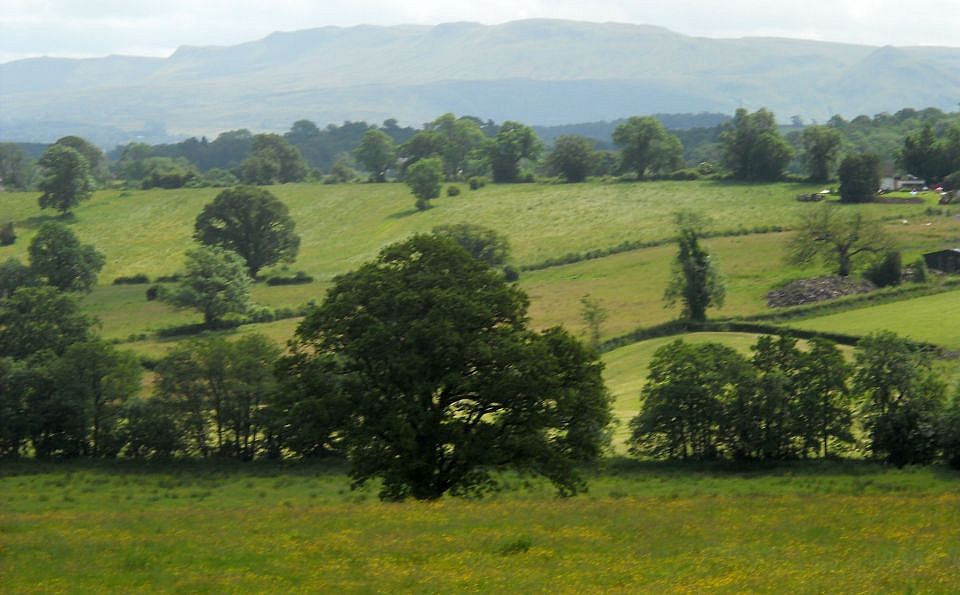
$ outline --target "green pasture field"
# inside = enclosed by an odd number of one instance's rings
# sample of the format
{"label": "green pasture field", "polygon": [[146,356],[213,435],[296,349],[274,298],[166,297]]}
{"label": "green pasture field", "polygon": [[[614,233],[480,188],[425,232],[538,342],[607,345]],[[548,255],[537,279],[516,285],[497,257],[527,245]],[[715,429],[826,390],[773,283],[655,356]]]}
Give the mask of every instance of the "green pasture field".
{"label": "green pasture field", "polygon": [[960,351],[960,291],[949,292],[867,307],[786,323],[797,328],[820,331],[826,331],[856,335],[863,335],[880,330],[889,330],[912,339],[930,342]]}
{"label": "green pasture field", "polygon": [[[294,266],[323,280],[352,269],[376,255],[380,248],[417,231],[427,231],[439,224],[470,222],[490,226],[511,238],[515,262],[521,266],[572,252],[611,247],[626,241],[664,240],[672,236],[671,214],[680,209],[695,209],[710,217],[716,230],[729,231],[767,226],[791,226],[806,205],[795,200],[795,194],[816,190],[813,186],[797,184],[748,184],[697,181],[681,182],[490,185],[477,191],[465,190],[460,196],[435,199],[433,209],[417,212],[407,186],[398,183],[326,185],[306,184],[272,186],[270,190],[288,205],[302,239],[299,257]],[[175,272],[182,264],[184,251],[189,247],[195,216],[219,192],[218,188],[166,190],[103,190],[75,209],[71,226],[84,242],[92,243],[107,256],[100,283],[106,284],[116,277],[143,273],[152,277]],[[39,210],[36,193],[0,193],[0,221],[13,220],[22,236],[14,246],[0,248],[0,261],[10,256],[23,257],[33,233],[42,222],[58,218],[56,212]],[[935,200],[932,193],[926,205],[869,205],[846,208],[864,209],[872,217],[920,216]]]}
{"label": "green pasture field", "polygon": [[933,343],[951,350],[954,354],[948,359],[938,362],[938,366],[947,382],[950,394],[960,393],[960,359],[956,354],[960,349],[960,291],[950,291],[945,293],[914,298],[907,300],[843,311],[838,313],[789,322],[785,325],[805,330],[824,331],[855,335],[864,335],[881,330],[888,330],[911,339]]}
{"label": "green pasture field", "polygon": [[960,585],[960,474],[941,467],[894,469],[867,463],[793,463],[770,468],[639,463],[617,459],[591,475],[589,493],[559,500],[545,481],[510,475],[503,477],[506,489],[480,501],[445,498],[437,502],[379,503],[374,486],[351,492],[346,474],[336,465],[231,464],[202,462],[147,466],[119,463],[10,463],[0,469],[0,591],[12,593],[193,592],[623,592],[956,592]]}
{"label": "green pasture field", "polygon": [[[603,258],[526,273],[521,276],[520,285],[531,298],[531,317],[534,324],[544,327],[560,324],[580,333],[584,328],[580,319],[581,297],[587,294],[599,302],[609,315],[602,328],[602,340],[628,333],[638,327],[660,324],[679,317],[679,305],[666,309],[663,300],[663,293],[670,277],[672,261],[676,252],[675,246],[666,245],[652,248],[627,252]],[[784,265],[786,232],[706,239],[703,243],[725,278],[727,294],[724,307],[708,311],[711,317],[734,317],[768,312],[765,294],[773,287],[795,279],[825,274],[829,271],[821,266],[797,267]]]}
{"label": "green pasture field", "polygon": [[[82,300],[85,311],[97,317],[100,322],[100,334],[107,339],[127,339],[130,335],[149,334],[159,330],[175,326],[202,323],[202,316],[194,309],[177,309],[163,302],[146,300],[145,293],[148,285],[100,285]],[[290,306],[297,307],[312,300],[318,303],[323,301],[328,284],[315,282],[310,284],[272,287],[259,283],[254,286],[251,297],[256,304],[272,307]],[[291,337],[280,337],[284,342]],[[262,327],[267,325],[249,325],[253,327]]]}
{"label": "green pasture field", "polygon": [[[601,334],[604,340],[632,331],[638,327],[662,323],[678,317],[678,307],[664,308],[662,297],[669,275],[675,247],[666,246],[627,252],[599,259],[524,273],[519,286],[530,295],[530,322],[539,329],[561,324],[578,334],[583,332],[580,298],[589,293],[609,313]],[[727,280],[727,299],[724,308],[711,311],[714,315],[727,317],[762,313],[766,311],[765,295],[771,286],[796,278],[825,273],[822,267],[785,267],[782,263],[784,234],[763,234],[709,239],[704,243],[713,253]],[[144,285],[98,286],[85,300],[86,309],[101,319],[103,335],[108,339],[125,338],[132,334],[149,333],[166,327],[200,322],[202,318],[196,311],[176,310],[161,302],[146,302]],[[301,305],[309,301],[322,302],[329,283],[319,281],[310,284],[270,287],[260,283],[254,287],[253,298],[256,303],[272,307]]]}
{"label": "green pasture field", "polygon": [[[806,205],[793,200],[796,194],[813,190],[811,186],[792,184],[741,184],[710,182],[651,182],[645,183],[546,185],[542,184],[494,185],[456,197],[436,199],[434,208],[422,213],[413,210],[409,192],[403,184],[283,185],[269,189],[288,204],[303,239],[300,256],[290,268],[305,270],[318,279],[312,284],[270,287],[259,283],[252,292],[255,302],[270,307],[298,307],[311,300],[321,302],[332,276],[351,269],[374,256],[382,246],[417,231],[426,231],[439,224],[471,221],[497,228],[512,240],[515,264],[529,264],[571,252],[610,247],[625,241],[663,241],[672,235],[671,214],[680,208],[695,208],[709,216],[716,231],[791,225]],[[218,193],[217,189],[176,190],[106,190],[79,206],[69,224],[84,241],[94,243],[108,258],[98,286],[84,301],[87,310],[101,319],[101,333],[108,339],[126,339],[201,320],[198,313],[144,300],[145,286],[110,286],[116,276],[143,273],[154,276],[176,272],[190,243],[193,220],[200,209]],[[664,309],[661,298],[669,273],[673,247],[665,245],[523,274],[519,283],[531,296],[531,322],[538,328],[561,324],[581,333],[580,298],[590,293],[610,314],[602,330],[604,339],[676,317],[677,309]],[[782,263],[788,233],[771,233],[706,240],[728,282],[727,305],[712,315],[727,317],[766,312],[764,296],[771,287],[793,279],[825,272],[824,267],[795,268]],[[960,221],[940,215],[924,215],[928,205],[873,205],[843,208],[865,209],[871,217],[885,217],[908,256],[945,245],[960,234]],[[13,219],[21,236],[14,246],[0,248],[0,260],[13,256],[23,258],[35,228],[56,214],[38,210],[35,193],[0,193],[0,220]],[[158,353],[158,341],[134,346],[138,351]],[[275,325],[254,325],[283,341],[289,338],[272,331]]]}
{"label": "green pasture field", "polygon": [[[609,314],[602,327],[602,339],[608,339],[629,332],[638,327],[662,323],[678,316],[678,307],[665,308],[662,298],[675,248],[666,245],[525,273],[521,276],[520,285],[531,297],[530,314],[532,324],[540,329],[560,324],[579,334],[584,330],[580,316],[581,298],[589,293]],[[759,314],[772,311],[766,306],[765,295],[771,288],[794,279],[829,273],[824,266],[794,267],[783,263],[789,233],[772,233],[707,239],[704,243],[711,251],[726,279],[727,295],[725,306],[711,311],[711,316],[732,317]],[[100,285],[85,300],[86,309],[101,319],[101,333],[108,339],[122,339],[172,326],[200,322],[200,314],[190,310],[176,310],[161,302],[146,302],[144,285]],[[271,307],[297,307],[310,301],[322,302],[329,282],[316,281],[310,284],[271,287],[261,283],[255,285],[252,296],[256,303]],[[950,226],[945,226],[934,241],[953,231]],[[919,235],[906,236],[916,239]]]}

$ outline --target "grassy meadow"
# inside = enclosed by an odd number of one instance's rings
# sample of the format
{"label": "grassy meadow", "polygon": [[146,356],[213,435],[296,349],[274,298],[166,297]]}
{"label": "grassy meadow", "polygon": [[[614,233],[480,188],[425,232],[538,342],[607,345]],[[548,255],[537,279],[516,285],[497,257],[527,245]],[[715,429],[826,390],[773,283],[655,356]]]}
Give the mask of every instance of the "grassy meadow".
{"label": "grassy meadow", "polygon": [[[672,234],[671,216],[678,209],[696,209],[711,218],[713,230],[726,232],[791,227],[806,204],[794,200],[795,195],[817,189],[805,184],[743,184],[699,181],[680,182],[495,185],[434,201],[434,208],[417,213],[403,184],[281,185],[270,189],[289,206],[302,239],[300,254],[290,269],[308,271],[317,281],[306,285],[269,287],[258,283],[252,295],[257,303],[271,307],[297,307],[311,300],[321,301],[331,278],[375,256],[381,246],[444,223],[473,222],[492,227],[510,237],[514,265],[530,265],[573,252],[608,248],[626,241],[665,242]],[[120,340],[147,335],[147,340],[129,344],[139,353],[158,354],[170,343],[150,336],[161,328],[199,322],[199,314],[144,300],[144,286],[112,286],[113,278],[143,273],[153,277],[178,271],[191,238],[193,222],[202,207],[216,195],[218,189],[185,189],[177,190],[103,190],[77,208],[69,224],[83,241],[92,243],[108,258],[97,288],[84,300],[87,310],[101,319],[101,332],[106,338]],[[521,274],[520,286],[531,296],[531,323],[539,328],[560,324],[581,333],[580,298],[589,294],[609,312],[601,333],[605,339],[677,317],[677,309],[664,309],[661,296],[670,270],[673,247],[666,245]],[[767,313],[765,294],[771,288],[791,280],[828,272],[823,266],[795,267],[783,264],[788,233],[765,233],[707,239],[706,243],[727,279],[728,303],[714,314],[722,318]],[[898,239],[908,262],[924,251],[950,245],[960,236],[960,222],[949,214],[927,215],[936,198],[931,192],[925,204],[844,206],[865,210],[870,217],[884,219]],[[14,219],[20,236],[15,246],[0,247],[0,261],[14,256],[25,260],[27,246],[38,225],[57,216],[36,206],[36,193],[1,193],[0,221]],[[293,326],[285,322],[250,326],[282,341],[290,337],[277,331]]]}
{"label": "grassy meadow", "polygon": [[[790,227],[807,204],[794,200],[795,195],[818,188],[800,184],[743,184],[695,181],[642,183],[546,185],[540,184],[495,185],[432,201],[434,207],[422,213],[415,210],[410,192],[404,184],[293,184],[270,187],[270,191],[287,204],[303,241],[295,267],[323,279],[352,269],[376,255],[382,246],[441,224],[471,222],[494,228],[511,239],[515,264],[526,265],[568,253],[615,246],[623,242],[666,240],[672,236],[671,215],[679,209],[696,209],[712,219],[714,229],[722,232],[773,226]],[[94,244],[108,257],[100,281],[108,284],[115,277],[143,273],[152,276],[173,273],[181,266],[185,250],[189,247],[195,216],[219,192],[218,188],[166,190],[101,190],[75,210],[72,227],[82,241]],[[0,259],[24,255],[33,232],[44,221],[57,218],[56,212],[39,210],[36,193],[3,193],[0,197],[0,220],[14,220],[22,238],[13,246],[0,248]],[[871,217],[920,217],[928,205],[871,205],[846,208],[864,208]]]}
{"label": "grassy meadow", "polygon": [[960,291],[949,292],[862,308],[798,321],[788,325],[807,330],[828,331],[857,335],[862,335],[879,330],[890,330],[909,338],[931,342],[956,350],[960,350],[960,324],[953,323],[960,320]]}
{"label": "grassy meadow", "polygon": [[374,486],[351,492],[346,475],[337,466],[194,464],[145,468],[117,463],[11,464],[0,471],[0,592],[246,592],[251,591],[398,592],[706,592],[955,592],[960,586],[960,475],[937,468],[890,469],[863,463],[798,463],[770,469],[654,464],[615,460],[592,476],[589,494],[558,500],[544,482],[513,475],[503,477],[507,489],[481,501],[446,499],[432,503],[378,503]]}

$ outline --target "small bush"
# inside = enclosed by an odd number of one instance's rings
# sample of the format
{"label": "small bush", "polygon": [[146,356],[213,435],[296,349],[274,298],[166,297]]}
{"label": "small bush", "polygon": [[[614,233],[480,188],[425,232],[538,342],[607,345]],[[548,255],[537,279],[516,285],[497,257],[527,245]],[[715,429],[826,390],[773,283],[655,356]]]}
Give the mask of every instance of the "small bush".
{"label": "small bush", "polygon": [[508,264],[503,270],[505,280],[509,282],[516,282],[519,278],[519,271],[514,267]]}
{"label": "small bush", "polygon": [[960,169],[946,176],[943,180],[942,186],[944,190],[953,191],[960,190]]}
{"label": "small bush", "polygon": [[276,275],[268,277],[265,282],[268,286],[290,285],[303,284],[307,284],[313,282],[314,278],[303,271],[298,271],[292,275]]}
{"label": "small bush", "polygon": [[175,273],[177,274],[157,276],[156,281],[158,283],[172,283],[179,282],[182,277],[179,273]]}
{"label": "small bush", "polygon": [[13,245],[15,242],[17,237],[13,222],[10,221],[0,227],[0,246],[6,246]]}
{"label": "small bush", "polygon": [[122,285],[145,284],[151,283],[149,278],[146,274],[141,273],[130,276],[122,276],[118,277],[113,280],[113,285]]}
{"label": "small bush", "polygon": [[909,267],[909,280],[918,283],[924,283],[930,280],[930,273],[925,261],[921,256],[913,265]]}
{"label": "small bush", "polygon": [[946,462],[956,469],[960,469],[960,392],[947,407],[945,414],[941,417],[939,432],[941,446]]}
{"label": "small bush", "polygon": [[453,185],[447,187],[446,193],[448,197],[460,196],[461,192],[460,187]]}
{"label": "small bush", "polygon": [[238,184],[239,180],[234,174],[227,170],[220,168],[214,168],[207,171],[203,176],[202,182],[205,186],[214,187],[230,187]]}
{"label": "small bush", "polygon": [[485,177],[479,176],[473,176],[468,179],[468,185],[471,190],[477,190],[484,187],[487,182]]}
{"label": "small bush", "polygon": [[699,179],[700,175],[697,169],[689,168],[676,170],[665,177],[670,180],[681,181],[690,181]]}
{"label": "small bush", "polygon": [[885,287],[897,285],[901,283],[903,273],[902,268],[902,260],[900,252],[888,252],[884,257],[868,269],[865,275],[869,280],[879,287]]}
{"label": "small bush", "polygon": [[154,284],[147,289],[145,293],[147,301],[152,301],[156,300],[159,296],[161,288],[158,284]]}
{"label": "small bush", "polygon": [[711,176],[719,173],[719,168],[713,163],[708,161],[704,161],[697,165],[696,170],[699,175],[706,176]]}
{"label": "small bush", "polygon": [[498,553],[505,556],[510,555],[525,553],[533,546],[533,540],[528,536],[521,536],[521,537],[503,544],[498,549]]}
{"label": "small bush", "polygon": [[426,211],[429,207],[429,201],[422,198],[417,198],[415,202],[415,206],[417,210],[422,211]]}
{"label": "small bush", "polygon": [[259,323],[272,322],[276,319],[274,311],[268,307],[260,306],[251,310],[246,317],[246,322],[253,323]]}
{"label": "small bush", "polygon": [[301,312],[297,309],[290,307],[279,307],[274,310],[274,320],[279,320],[291,318],[301,316]]}

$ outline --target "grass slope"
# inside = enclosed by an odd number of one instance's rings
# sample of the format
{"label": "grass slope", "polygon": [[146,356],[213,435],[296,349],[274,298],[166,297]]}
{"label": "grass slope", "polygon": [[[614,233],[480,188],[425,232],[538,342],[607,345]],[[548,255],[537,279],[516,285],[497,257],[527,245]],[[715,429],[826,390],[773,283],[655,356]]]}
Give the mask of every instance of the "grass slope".
{"label": "grass slope", "polygon": [[881,330],[890,330],[909,338],[935,343],[953,349],[960,349],[960,297],[960,291],[952,291],[944,293],[916,298],[908,300],[873,306],[787,323],[795,328],[862,335]]}
{"label": "grass slope", "polygon": [[[409,190],[403,184],[281,185],[269,189],[288,205],[303,241],[295,266],[323,279],[352,269],[374,256],[381,247],[409,235],[444,223],[473,222],[497,229],[511,239],[516,264],[529,264],[567,253],[613,246],[625,241],[666,239],[672,236],[671,216],[678,209],[697,209],[712,217],[714,229],[728,231],[774,225],[790,226],[806,205],[793,200],[796,194],[815,190],[815,186],[792,184],[739,184],[696,181],[617,184],[523,185],[494,185],[456,197],[437,199],[427,212],[415,211]],[[103,190],[77,208],[71,226],[84,242],[92,243],[108,257],[100,282],[108,283],[117,276],[145,273],[151,276],[170,273],[182,266],[183,254],[189,246],[195,217],[217,193],[218,189],[184,189],[176,190]],[[42,222],[57,218],[55,213],[38,209],[35,193],[0,193],[0,221],[14,220],[22,236],[14,246],[0,248],[0,261],[10,256],[23,257],[33,233]],[[922,213],[927,205],[868,205],[861,207],[872,217],[897,215],[912,216]]]}

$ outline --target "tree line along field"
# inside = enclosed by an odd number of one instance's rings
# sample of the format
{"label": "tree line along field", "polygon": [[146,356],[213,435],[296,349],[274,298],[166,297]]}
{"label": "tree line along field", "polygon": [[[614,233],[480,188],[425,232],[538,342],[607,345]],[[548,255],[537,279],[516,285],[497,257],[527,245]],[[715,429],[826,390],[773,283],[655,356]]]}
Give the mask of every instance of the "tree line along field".
{"label": "tree line along field", "polygon": [[[270,189],[289,206],[302,240],[301,252],[290,268],[309,272],[317,281],[304,285],[254,286],[253,301],[268,307],[297,307],[311,300],[321,301],[331,278],[372,257],[383,245],[440,224],[466,221],[483,223],[507,235],[512,245],[512,263],[524,267],[567,254],[612,247],[627,241],[663,244],[521,273],[519,284],[531,298],[530,317],[535,328],[563,325],[577,333],[583,332],[580,298],[590,294],[609,314],[601,329],[602,341],[676,318],[678,310],[664,308],[662,299],[675,249],[668,242],[672,234],[671,217],[677,209],[695,209],[709,217],[714,231],[790,229],[807,205],[794,200],[795,194],[814,190],[817,186],[784,183],[768,184],[692,181],[678,182],[495,185],[436,200],[434,208],[417,213],[405,187],[399,184],[281,185]],[[79,207],[69,225],[83,241],[93,243],[108,259],[95,290],[84,298],[84,309],[101,320],[100,332],[107,339],[126,342],[123,346],[151,358],[159,358],[180,338],[159,338],[153,333],[164,328],[198,322],[198,314],[144,298],[145,285],[112,285],[113,277],[143,273],[151,277],[174,273],[181,267],[197,213],[217,192],[215,188],[141,191],[101,191]],[[705,242],[727,281],[727,303],[711,317],[755,316],[771,312],[764,297],[768,290],[791,280],[828,273],[819,263],[800,267],[783,262],[789,230],[708,238]],[[884,328],[953,349],[960,348],[960,331],[939,322],[960,300],[954,292],[850,309],[786,323],[796,328],[860,335]],[[909,263],[923,251],[944,247],[960,236],[960,223],[949,210],[933,209],[935,197],[931,192],[925,204],[838,205],[885,221]],[[38,225],[55,217],[41,214],[34,193],[4,193],[0,198],[0,219],[13,218],[21,235],[14,246],[0,247],[0,260],[15,256],[25,260],[25,249]],[[269,323],[245,325],[224,335],[262,333],[282,346],[292,335],[300,318],[290,318]],[[642,384],[647,362],[642,359],[632,366],[633,385]],[[638,389],[629,394],[614,392],[635,413]],[[946,363],[948,375],[959,375],[960,367]],[[616,351],[606,357],[623,359]]]}

